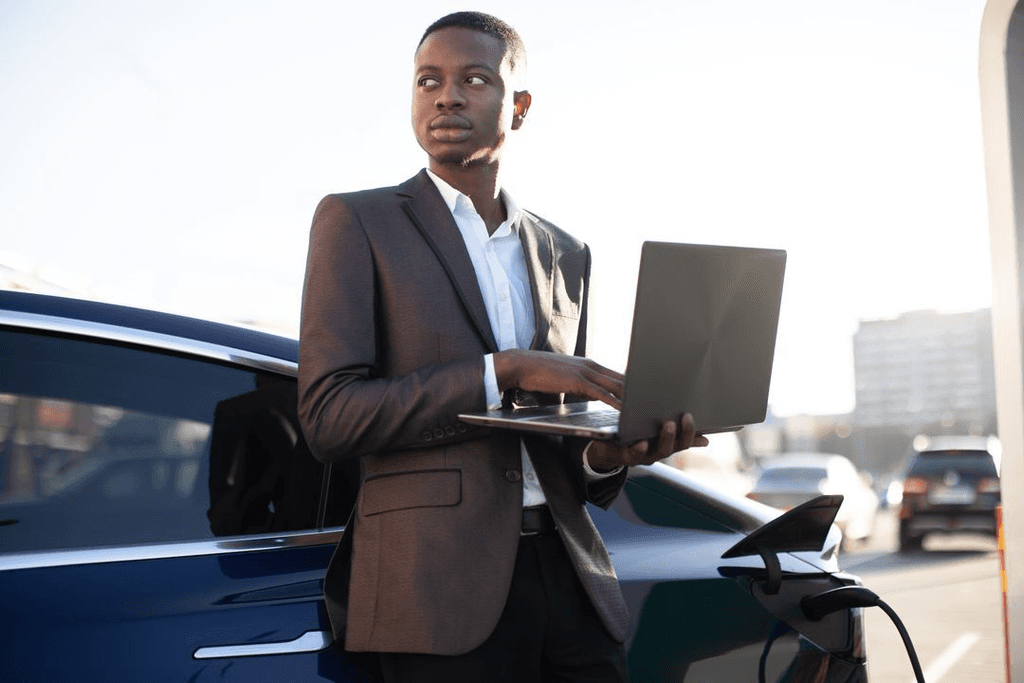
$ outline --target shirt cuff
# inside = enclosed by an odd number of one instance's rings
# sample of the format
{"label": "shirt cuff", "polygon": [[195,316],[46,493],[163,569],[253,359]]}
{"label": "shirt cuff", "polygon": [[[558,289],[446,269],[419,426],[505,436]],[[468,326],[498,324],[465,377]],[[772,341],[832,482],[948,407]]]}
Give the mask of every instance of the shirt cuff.
{"label": "shirt cuff", "polygon": [[608,478],[619,474],[622,470],[624,466],[620,466],[608,472],[597,472],[590,467],[588,457],[588,452],[593,441],[588,443],[583,452],[583,468],[585,476],[588,481],[595,481]]}
{"label": "shirt cuff", "polygon": [[502,398],[499,388],[494,367],[493,354],[486,354],[484,357],[485,368],[484,375],[485,396],[488,410],[495,410],[501,408]]}

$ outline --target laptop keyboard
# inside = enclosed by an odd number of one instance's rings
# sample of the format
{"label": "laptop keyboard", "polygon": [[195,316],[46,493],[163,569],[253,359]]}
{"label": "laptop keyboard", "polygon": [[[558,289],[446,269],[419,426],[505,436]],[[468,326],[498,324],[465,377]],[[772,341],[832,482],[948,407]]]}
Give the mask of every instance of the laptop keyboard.
{"label": "laptop keyboard", "polygon": [[560,415],[546,419],[545,421],[566,425],[599,428],[613,426],[617,426],[620,418],[620,412],[614,409],[598,410]]}

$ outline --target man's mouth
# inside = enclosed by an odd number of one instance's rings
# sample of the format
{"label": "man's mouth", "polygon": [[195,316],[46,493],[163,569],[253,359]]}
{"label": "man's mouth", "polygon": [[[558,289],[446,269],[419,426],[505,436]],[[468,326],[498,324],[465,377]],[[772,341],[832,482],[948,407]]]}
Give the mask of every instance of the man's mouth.
{"label": "man's mouth", "polygon": [[429,126],[431,137],[438,142],[447,143],[458,143],[469,139],[472,134],[472,126],[468,120],[456,115],[441,115],[431,121]]}
{"label": "man's mouth", "polygon": [[434,130],[443,129],[463,129],[467,130],[472,127],[469,121],[460,116],[454,115],[441,115],[430,122],[430,129]]}

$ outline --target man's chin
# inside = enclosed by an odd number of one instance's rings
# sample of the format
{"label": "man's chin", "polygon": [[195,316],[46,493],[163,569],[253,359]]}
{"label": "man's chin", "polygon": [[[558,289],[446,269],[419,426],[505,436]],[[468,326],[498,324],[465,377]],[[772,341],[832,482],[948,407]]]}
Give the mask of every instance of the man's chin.
{"label": "man's chin", "polygon": [[433,162],[446,166],[458,166],[462,168],[469,168],[480,164],[482,160],[478,157],[469,156],[453,152],[449,154],[438,154],[432,155]]}

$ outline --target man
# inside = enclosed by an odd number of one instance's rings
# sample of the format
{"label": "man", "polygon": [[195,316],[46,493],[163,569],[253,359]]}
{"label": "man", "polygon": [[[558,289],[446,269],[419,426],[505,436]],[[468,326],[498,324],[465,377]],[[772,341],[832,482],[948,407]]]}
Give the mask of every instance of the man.
{"label": "man", "polygon": [[325,595],[335,634],[349,650],[378,652],[386,680],[626,680],[623,642],[629,620],[609,558],[585,508],[586,500],[607,507],[621,490],[628,465],[653,462],[692,445],[707,445],[688,418],[664,425],[660,438],[623,448],[607,443],[519,435],[468,427],[456,415],[510,400],[553,402],[568,394],[620,406],[622,375],[584,358],[590,254],[585,244],[518,206],[500,184],[501,158],[508,137],[524,124],[532,98],[521,86],[525,56],[521,39],[510,26],[486,14],[462,12],[441,18],[427,29],[415,54],[412,119],[415,136],[428,157],[428,168],[400,186],[325,197],[314,215],[304,292],[300,352],[300,418],[312,451],[325,462],[362,458],[361,488],[353,515],[325,580]]}

